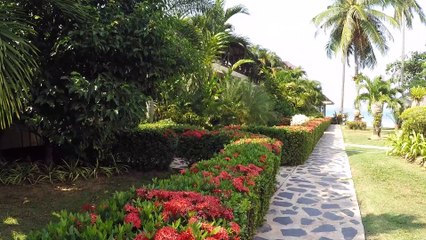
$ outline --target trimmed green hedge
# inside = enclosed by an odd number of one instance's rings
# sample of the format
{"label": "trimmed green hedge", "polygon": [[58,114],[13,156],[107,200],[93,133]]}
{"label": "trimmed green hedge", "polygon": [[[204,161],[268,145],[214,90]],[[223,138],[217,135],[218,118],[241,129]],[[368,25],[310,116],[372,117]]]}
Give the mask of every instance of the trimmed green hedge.
{"label": "trimmed green hedge", "polygon": [[276,126],[272,127],[262,126],[253,126],[243,127],[243,130],[255,133],[259,133],[280,140],[283,144],[281,165],[288,165],[292,166],[304,164],[309,157],[325,130],[330,126],[331,122],[329,118],[324,118],[322,119],[314,119],[310,121],[302,126]]}
{"label": "trimmed green hedge", "polygon": [[148,128],[144,129],[139,129],[119,134],[116,138],[116,142],[113,148],[114,152],[113,155],[117,161],[125,164],[129,166],[133,169],[144,170],[155,170],[153,169],[163,170],[167,169],[173,160],[176,151],[177,143],[177,137],[175,137],[173,132],[168,132],[161,129],[151,129]]}
{"label": "trimmed green hedge", "polygon": [[75,213],[61,212],[58,216],[60,220],[55,223],[50,223],[47,227],[28,236],[27,240],[42,239],[123,239],[171,239],[164,236],[174,236],[178,239],[205,239],[209,237],[216,239],[252,239],[256,229],[262,222],[269,206],[269,201],[275,190],[275,177],[279,168],[281,143],[265,137],[261,138],[239,140],[226,146],[224,150],[208,161],[201,161],[179,175],[172,175],[170,179],[155,181],[151,185],[125,192],[115,193],[112,198],[97,206],[85,205],[85,212]]}

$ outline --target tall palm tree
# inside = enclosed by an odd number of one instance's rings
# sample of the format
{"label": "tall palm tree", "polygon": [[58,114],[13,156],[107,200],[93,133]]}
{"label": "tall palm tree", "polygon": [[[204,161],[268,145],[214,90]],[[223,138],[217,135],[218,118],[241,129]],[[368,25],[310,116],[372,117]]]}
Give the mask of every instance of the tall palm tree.
{"label": "tall palm tree", "polygon": [[373,114],[373,138],[380,138],[382,121],[383,112],[383,108],[385,103],[395,104],[396,95],[400,92],[398,88],[393,88],[391,81],[386,81],[380,76],[371,79],[366,76],[362,74],[358,77],[363,79],[360,82],[360,90],[364,92],[357,96],[356,101],[366,101],[368,108],[368,112]]}
{"label": "tall palm tree", "polygon": [[388,48],[387,44],[388,40],[392,40],[392,36],[384,24],[384,22],[389,22],[396,25],[395,19],[373,8],[380,4],[374,1],[352,0],[335,0],[336,1],[324,11],[313,18],[313,23],[321,29],[325,31],[330,30],[330,38],[326,45],[327,55],[330,57],[334,55],[341,54],[343,67],[342,78],[342,87],[341,112],[343,112],[344,98],[345,70],[347,64],[350,56],[354,56],[355,70],[355,75],[359,74],[359,68],[374,67],[376,63],[376,55],[374,50],[377,49],[383,54],[387,53]]}
{"label": "tall palm tree", "polygon": [[35,59],[37,51],[31,42],[26,38],[26,34],[34,33],[27,21],[24,20],[25,16],[17,4],[11,4],[0,1],[0,90],[0,129],[7,128],[11,123],[14,117],[18,117],[23,108],[22,100],[27,96],[27,90],[37,68],[37,63]]}
{"label": "tall palm tree", "polygon": [[405,38],[406,28],[412,29],[412,25],[415,15],[418,15],[422,23],[426,24],[426,16],[421,7],[416,0],[388,0],[384,2],[384,6],[391,5],[395,9],[394,13],[394,17],[399,24],[402,32],[402,41],[401,64],[401,73],[400,80],[401,78],[401,83],[405,82],[404,70],[405,64]]}

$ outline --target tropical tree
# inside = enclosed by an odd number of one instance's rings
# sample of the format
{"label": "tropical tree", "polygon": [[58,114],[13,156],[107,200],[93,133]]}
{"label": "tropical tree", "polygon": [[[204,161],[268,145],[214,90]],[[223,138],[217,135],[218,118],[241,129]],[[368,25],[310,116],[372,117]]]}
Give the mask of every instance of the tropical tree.
{"label": "tropical tree", "polygon": [[400,79],[403,83],[405,80],[404,72],[405,64],[405,38],[406,28],[412,29],[413,21],[415,15],[418,15],[422,23],[426,24],[426,16],[421,7],[416,0],[386,0],[384,6],[391,5],[394,9],[394,17],[399,24],[400,28],[402,32],[402,41],[401,64]]}
{"label": "tropical tree", "polygon": [[14,3],[8,3],[0,1],[0,80],[0,129],[4,129],[10,125],[14,117],[19,117],[23,107],[22,101],[27,95],[29,86],[34,75],[37,70],[37,50],[33,44],[28,40],[27,35],[34,33],[28,21],[25,20],[25,16],[20,8],[20,6]]}
{"label": "tropical tree", "polygon": [[[426,52],[412,52],[406,60],[402,61],[396,61],[387,65],[386,72],[392,77],[392,81],[396,82],[402,88],[407,90],[404,95],[408,94],[408,90],[416,86],[426,86]],[[403,70],[404,72],[404,78],[402,82],[400,77]]]}
{"label": "tropical tree", "polygon": [[384,103],[395,103],[396,95],[400,92],[398,88],[394,88],[391,82],[385,80],[380,76],[371,79],[364,75],[360,75],[359,77],[362,78],[360,85],[361,94],[357,96],[356,101],[363,101],[367,102],[368,112],[373,114],[373,138],[380,138]]}
{"label": "tropical tree", "polygon": [[388,49],[387,42],[393,38],[383,22],[389,22],[396,25],[395,19],[373,8],[380,4],[375,1],[347,0],[336,0],[327,9],[313,18],[314,24],[324,31],[330,31],[330,37],[326,45],[326,52],[329,57],[334,55],[341,54],[343,67],[342,78],[342,87],[341,112],[343,112],[343,107],[345,76],[345,72],[346,64],[349,63],[349,57],[353,55],[355,66],[355,75],[359,75],[359,68],[374,67],[376,63],[376,55],[374,50],[377,49],[384,55]]}

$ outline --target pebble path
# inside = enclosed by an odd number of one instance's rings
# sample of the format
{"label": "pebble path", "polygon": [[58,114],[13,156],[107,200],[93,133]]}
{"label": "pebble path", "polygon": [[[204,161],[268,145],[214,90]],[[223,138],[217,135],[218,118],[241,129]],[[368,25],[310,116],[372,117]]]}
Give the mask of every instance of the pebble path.
{"label": "pebble path", "polygon": [[277,180],[277,190],[271,200],[269,211],[265,218],[265,224],[259,228],[254,240],[294,240],[298,239],[317,240],[365,240],[364,230],[357,201],[351,172],[340,126],[332,125],[324,134],[306,163],[296,167],[281,167]]}

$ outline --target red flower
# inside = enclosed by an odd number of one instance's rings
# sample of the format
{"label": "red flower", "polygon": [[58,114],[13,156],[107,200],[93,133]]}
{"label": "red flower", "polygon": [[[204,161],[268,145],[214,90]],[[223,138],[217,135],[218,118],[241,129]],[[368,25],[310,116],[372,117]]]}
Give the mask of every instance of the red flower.
{"label": "red flower", "polygon": [[240,154],[236,152],[237,153],[233,153],[233,157],[236,158],[240,155]]}
{"label": "red flower", "polygon": [[231,230],[238,235],[239,234],[241,229],[240,230],[240,226],[236,223],[234,222],[230,222]]}
{"label": "red flower", "polygon": [[173,228],[168,226],[166,226],[157,231],[157,232],[154,237],[154,240],[177,240],[179,239],[179,235],[177,231]]}
{"label": "red flower", "polygon": [[95,224],[97,220],[97,216],[98,217],[96,214],[90,213],[91,223],[91,224]]}
{"label": "red flower", "polygon": [[149,238],[148,238],[142,233],[140,234],[139,234],[133,239],[136,240],[149,240]]}
{"label": "red flower", "polygon": [[134,227],[138,229],[141,227],[141,219],[139,218],[139,214],[134,212],[131,212],[129,213],[125,216],[124,221],[126,223],[131,223],[133,226]]}
{"label": "red flower", "polygon": [[239,177],[232,180],[233,187],[234,186],[238,191],[243,192],[249,192],[249,189],[245,186],[244,185],[244,181],[243,177]]}
{"label": "red flower", "polygon": [[202,223],[201,228],[202,229],[208,232],[209,233],[210,233],[214,230],[214,226],[213,226],[209,223]]}
{"label": "red flower", "polygon": [[185,169],[181,169],[180,172],[180,174],[184,175],[185,173],[186,175],[187,170]]}
{"label": "red flower", "polygon": [[195,240],[195,238],[193,234],[192,233],[191,229],[189,229],[183,232],[179,235],[178,240]]}
{"label": "red flower", "polygon": [[265,155],[261,155],[259,159],[260,162],[265,163],[267,158],[267,156]]}
{"label": "red flower", "polygon": [[87,204],[87,203],[82,206],[82,211],[84,212],[88,212],[92,213],[96,210],[96,206],[93,204]]}
{"label": "red flower", "polygon": [[232,159],[229,157],[225,157],[226,162],[227,161],[230,161]]}
{"label": "red flower", "polygon": [[232,177],[227,171],[223,171],[219,174],[219,178],[226,180],[230,180]]}
{"label": "red flower", "polygon": [[218,232],[214,235],[213,236],[214,239],[221,240],[229,240],[229,236],[227,232],[224,228],[220,227],[218,228],[220,228]]}
{"label": "red flower", "polygon": [[129,204],[126,204],[124,207],[125,211],[128,213],[137,213],[139,212],[137,208]]}
{"label": "red flower", "polygon": [[213,174],[212,173],[207,171],[203,171],[202,174],[204,177],[212,176]]}
{"label": "red flower", "polygon": [[182,136],[187,137],[192,137],[199,138],[199,139],[203,137],[203,136],[207,134],[208,133],[204,130],[188,130],[183,133],[182,132]]}

